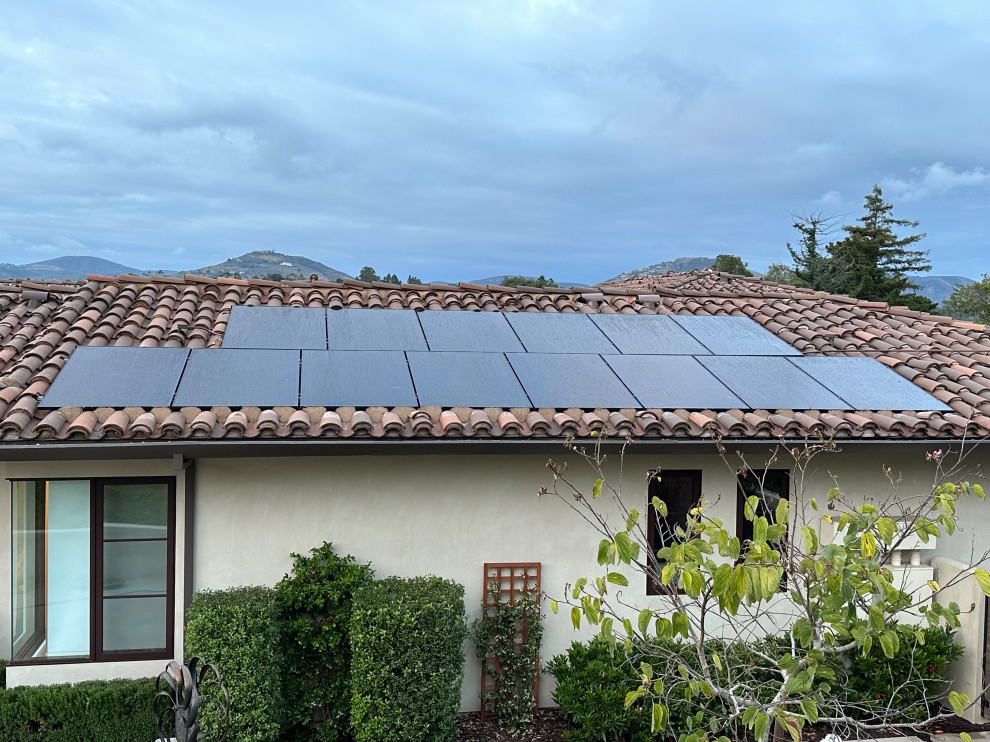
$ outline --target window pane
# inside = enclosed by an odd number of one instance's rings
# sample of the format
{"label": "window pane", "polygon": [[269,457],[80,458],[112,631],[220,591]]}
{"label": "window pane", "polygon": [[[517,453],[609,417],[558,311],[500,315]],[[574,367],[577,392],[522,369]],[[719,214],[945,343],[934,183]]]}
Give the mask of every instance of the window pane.
{"label": "window pane", "polygon": [[167,608],[166,598],[136,598],[104,599],[103,604],[103,648],[105,652],[136,650],[164,650],[166,646],[166,630]]}
{"label": "window pane", "polygon": [[84,656],[89,654],[90,612],[90,486],[88,481],[52,481],[47,484],[47,644],[42,650],[47,657]]}
{"label": "window pane", "polygon": [[103,587],[105,596],[165,594],[167,585],[167,541],[134,541],[132,542],[109,542],[104,544]]}
{"label": "window pane", "polygon": [[12,495],[11,572],[11,600],[12,658],[21,659],[30,657],[39,649],[44,637],[44,602],[43,597],[45,566],[44,561],[44,490],[34,482],[14,482]]}
{"label": "window pane", "polygon": [[167,484],[108,484],[103,489],[103,501],[104,539],[167,538],[168,488]]}

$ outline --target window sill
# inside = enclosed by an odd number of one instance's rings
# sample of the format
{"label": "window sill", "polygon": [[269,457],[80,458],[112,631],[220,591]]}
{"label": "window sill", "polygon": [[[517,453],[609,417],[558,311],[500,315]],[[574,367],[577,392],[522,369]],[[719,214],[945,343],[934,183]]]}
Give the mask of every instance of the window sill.
{"label": "window sill", "polygon": [[45,663],[29,662],[11,663],[7,668],[7,687],[29,686],[79,682],[93,680],[156,678],[164,669],[168,662],[173,659],[181,661],[181,658],[166,656],[162,658],[105,662],[95,662],[83,659],[50,661]]}

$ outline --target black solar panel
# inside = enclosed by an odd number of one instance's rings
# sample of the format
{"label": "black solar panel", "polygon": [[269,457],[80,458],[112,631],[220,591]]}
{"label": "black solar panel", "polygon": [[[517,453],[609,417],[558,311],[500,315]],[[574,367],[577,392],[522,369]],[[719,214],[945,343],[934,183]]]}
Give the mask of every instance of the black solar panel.
{"label": "black solar panel", "polygon": [[326,313],[329,350],[427,350],[426,342],[416,312],[409,310],[342,309]]}
{"label": "black solar panel", "polygon": [[635,408],[641,406],[606,363],[601,356],[589,354],[565,354],[527,353],[508,355],[509,361],[535,407],[569,408],[574,407],[589,409],[601,407],[610,408]]}
{"label": "black solar panel", "polygon": [[745,407],[742,401],[736,396],[693,356],[657,355],[622,355],[605,357],[606,361],[644,407],[652,408],[717,409],[732,409]]}
{"label": "black solar panel", "polygon": [[188,349],[180,348],[104,347],[77,347],[40,402],[43,408],[68,406],[85,407],[121,407],[130,406],[149,407],[170,405],[189,353]]}
{"label": "black solar panel", "polygon": [[431,351],[519,352],[525,351],[502,312],[478,312],[435,310],[417,313]]}
{"label": "black solar panel", "polygon": [[602,314],[589,316],[593,323],[600,328],[612,343],[624,354],[656,354],[689,355],[706,354],[710,352],[677,324],[671,315],[644,315]]}
{"label": "black solar panel", "polygon": [[612,354],[618,353],[617,349],[587,315],[527,312],[509,312],[504,315],[528,352],[561,353],[589,353]]}
{"label": "black solar panel", "polygon": [[297,307],[254,307],[236,306],[232,308],[222,343],[222,348],[279,349],[327,349],[326,310],[321,308]]}
{"label": "black solar panel", "polygon": [[300,404],[306,406],[354,406],[358,407],[377,406],[418,406],[405,354],[401,351],[302,351]]}
{"label": "black solar panel", "polygon": [[788,360],[841,397],[854,408],[860,410],[949,410],[949,407],[891,369],[874,359],[865,357],[797,357]]}
{"label": "black solar panel", "polygon": [[720,316],[678,316],[672,317],[676,322],[715,355],[763,355],[767,356],[800,355],[799,351],[780,339],[748,317]]}
{"label": "black solar panel", "polygon": [[240,349],[225,349],[195,349],[191,351],[172,406],[196,406],[200,407],[223,406],[299,406],[300,350]]}
{"label": "black solar panel", "polygon": [[420,406],[459,407],[530,407],[530,402],[504,355],[500,353],[454,352],[409,352],[407,355]]}
{"label": "black solar panel", "polygon": [[704,356],[697,359],[707,368],[751,409],[850,409],[850,405],[810,377],[783,356]]}

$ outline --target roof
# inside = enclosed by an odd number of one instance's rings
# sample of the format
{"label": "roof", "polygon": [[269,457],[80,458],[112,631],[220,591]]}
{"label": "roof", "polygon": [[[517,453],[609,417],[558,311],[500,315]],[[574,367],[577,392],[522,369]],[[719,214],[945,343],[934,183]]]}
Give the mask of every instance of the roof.
{"label": "roof", "polygon": [[[0,282],[0,445],[21,443],[166,440],[307,439],[421,439],[558,438],[602,434],[658,439],[723,438],[738,439],[793,438],[822,435],[845,439],[949,439],[990,434],[990,335],[985,327],[896,307],[705,270],[634,278],[585,289],[527,289],[460,284],[456,286],[310,281],[277,282],[199,277],[90,276],[82,283]],[[951,407],[951,411],[901,411],[610,409],[333,408],[315,407],[238,408],[39,408],[39,402],[74,349],[80,345],[209,348],[220,347],[231,309],[235,305],[471,311],[727,315],[748,316],[805,355],[871,356]]]}

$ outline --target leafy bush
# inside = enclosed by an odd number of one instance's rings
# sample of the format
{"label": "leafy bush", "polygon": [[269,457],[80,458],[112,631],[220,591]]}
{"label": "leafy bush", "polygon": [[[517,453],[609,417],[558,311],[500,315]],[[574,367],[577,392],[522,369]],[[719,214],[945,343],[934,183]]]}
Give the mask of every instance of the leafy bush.
{"label": "leafy bush", "polygon": [[150,679],[133,680],[91,681],[74,684],[13,688],[0,691],[0,742],[124,742],[153,739],[156,734],[152,711],[152,699],[154,695],[154,681]]}
{"label": "leafy bush", "polygon": [[564,715],[577,725],[577,729],[565,733],[564,738],[570,742],[594,742],[620,740],[643,742],[652,739],[650,717],[641,706],[624,710],[624,700],[627,692],[638,686],[638,674],[622,650],[598,638],[586,644],[578,641],[573,642],[567,652],[553,657],[546,665],[546,669],[557,680],[553,698]]}
{"label": "leafy bush", "polygon": [[862,718],[870,718],[889,707],[895,709],[908,720],[926,718],[938,709],[938,700],[947,690],[948,666],[962,655],[964,649],[954,642],[954,631],[943,627],[928,627],[921,631],[923,643],[915,637],[907,639],[903,633],[894,657],[889,659],[884,655],[879,643],[875,643],[865,656],[859,651],[851,652],[846,660],[849,664],[844,685],[847,701],[852,711]]}
{"label": "leafy bush", "polygon": [[496,714],[502,727],[514,737],[532,721],[536,701],[533,690],[539,670],[538,663],[543,627],[539,603],[526,594],[513,603],[500,602],[499,586],[496,581],[489,592],[489,603],[481,606],[482,616],[472,623],[471,636],[476,645],[478,656],[485,668],[486,674],[496,679],[495,690],[488,696],[483,695],[482,702]]}
{"label": "leafy bush", "polygon": [[370,566],[356,564],[352,556],[341,557],[335,554],[331,544],[325,543],[306,556],[293,554],[293,569],[275,588],[281,614],[281,630],[285,659],[284,703],[287,718],[294,727],[291,735],[300,740],[317,738],[331,742],[348,735],[350,726],[350,667],[351,655],[349,635],[353,594],[355,590],[370,582],[373,576]]}
{"label": "leafy bush", "polygon": [[274,590],[266,587],[241,587],[227,590],[199,592],[194,596],[187,615],[186,640],[186,657],[201,656],[219,669],[229,692],[231,705],[229,738],[242,742],[268,742],[276,739],[280,731],[282,667],[277,606]]}
{"label": "leafy bush", "polygon": [[352,726],[357,742],[448,742],[457,735],[456,717],[459,707],[464,658],[462,645],[466,634],[462,585],[431,576],[408,579],[388,578],[359,589],[354,596],[351,628],[352,662]]}

